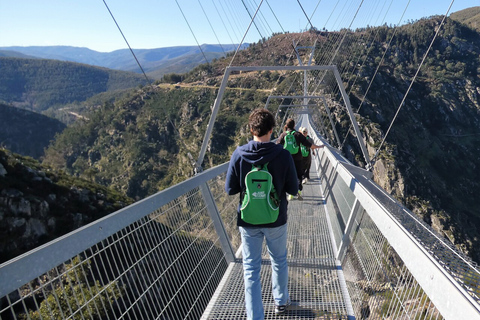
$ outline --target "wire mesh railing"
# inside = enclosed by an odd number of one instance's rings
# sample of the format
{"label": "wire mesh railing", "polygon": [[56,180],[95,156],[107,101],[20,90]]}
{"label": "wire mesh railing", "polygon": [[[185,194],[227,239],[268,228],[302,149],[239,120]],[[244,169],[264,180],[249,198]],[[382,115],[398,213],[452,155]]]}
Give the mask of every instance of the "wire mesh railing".
{"label": "wire mesh railing", "polygon": [[[341,263],[356,316],[361,319],[471,319],[480,316],[480,270],[477,265],[461,253],[373,182],[369,172],[348,163],[334,148],[328,147],[329,151],[321,152],[317,170],[321,173],[322,187],[337,249],[337,256]],[[311,125],[309,132],[315,131]],[[308,121],[303,122],[304,127]]]}
{"label": "wire mesh railing", "polygon": [[[223,190],[226,165],[208,171],[74,232],[48,245],[2,265],[0,269],[1,283],[1,297],[0,319],[199,319],[225,272],[232,254],[219,235],[223,232],[231,243],[238,247],[239,243],[236,227],[236,202],[232,203]],[[93,231],[110,234],[99,241],[86,236]],[[32,256],[41,257],[36,265]],[[223,222],[213,216],[211,211],[221,217]],[[216,228],[220,222],[221,233]]]}
{"label": "wire mesh railing", "polygon": [[[359,218],[353,242],[347,251],[343,264],[344,272],[351,297],[352,303],[360,317],[372,319],[383,319],[387,318],[394,319],[443,319],[438,310],[422,289],[419,284],[399,257],[366,213],[364,210]],[[360,268],[362,273],[357,272]]]}

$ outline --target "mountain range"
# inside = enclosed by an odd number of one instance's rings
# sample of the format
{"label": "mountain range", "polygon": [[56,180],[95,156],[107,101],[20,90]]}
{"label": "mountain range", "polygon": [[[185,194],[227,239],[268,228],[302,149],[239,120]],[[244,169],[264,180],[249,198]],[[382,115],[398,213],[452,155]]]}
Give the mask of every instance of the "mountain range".
{"label": "mountain range", "polygon": [[[160,79],[164,74],[171,73],[184,73],[189,71],[195,66],[202,63],[210,62],[215,59],[226,56],[228,52],[236,50],[238,45],[226,44],[216,45],[204,44],[200,46],[180,46],[150,49],[132,49],[133,53],[145,72],[153,79]],[[29,46],[25,47],[15,46],[10,47],[0,47],[0,57],[34,58],[49,59],[64,61],[74,62],[107,68],[116,70],[129,71],[138,73],[142,72],[131,52],[129,49],[122,49],[109,52],[100,52],[85,48],[66,46]],[[246,48],[249,44],[243,44],[241,48]]]}

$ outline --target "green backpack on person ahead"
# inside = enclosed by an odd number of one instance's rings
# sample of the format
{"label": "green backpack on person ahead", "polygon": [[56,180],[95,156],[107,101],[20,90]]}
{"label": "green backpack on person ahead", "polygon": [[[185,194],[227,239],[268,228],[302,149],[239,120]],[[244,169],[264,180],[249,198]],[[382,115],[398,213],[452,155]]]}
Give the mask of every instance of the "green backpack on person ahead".
{"label": "green backpack on person ahead", "polygon": [[252,168],[245,177],[245,189],[242,193],[243,197],[242,204],[240,209],[241,213],[241,219],[246,222],[253,225],[274,223],[277,219],[279,214],[279,208],[280,200],[273,184],[272,177],[267,168],[268,163],[256,166],[252,164]]}
{"label": "green backpack on person ahead", "polygon": [[308,157],[309,153],[309,149],[304,145],[303,144],[300,146],[301,152],[303,157]]}
{"label": "green backpack on person ahead", "polygon": [[294,135],[295,131],[293,130],[289,131],[288,130],[286,134],[284,137],[284,149],[288,150],[291,154],[294,154],[298,153],[299,147],[297,143]]}
{"label": "green backpack on person ahead", "polygon": [[[300,147],[301,151],[303,157],[308,157],[308,156],[310,152],[309,148],[308,148],[304,145],[302,143]],[[311,138],[308,135],[306,137],[308,141]]]}

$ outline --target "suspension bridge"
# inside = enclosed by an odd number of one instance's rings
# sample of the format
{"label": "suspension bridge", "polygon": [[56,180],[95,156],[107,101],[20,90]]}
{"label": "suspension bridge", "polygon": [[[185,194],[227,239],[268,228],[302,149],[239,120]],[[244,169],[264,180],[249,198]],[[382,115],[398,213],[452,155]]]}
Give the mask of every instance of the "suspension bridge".
{"label": "suspension bridge", "polygon": [[[289,201],[288,242],[289,290],[293,302],[282,319],[480,319],[480,268],[373,181],[371,171],[352,165],[339,151],[342,142],[336,129],[330,109],[340,106],[349,117],[353,134],[357,139],[367,169],[371,160],[342,79],[343,73],[351,72],[349,64],[342,63],[340,71],[336,64],[338,52],[355,46],[349,41],[346,33],[336,33],[331,49],[323,48],[322,58],[312,63],[313,52],[318,46],[294,48],[300,63],[287,66],[226,67],[197,161],[195,176],[105,217],[25,254],[0,265],[0,319],[245,319],[240,237],[236,225],[238,197],[225,195],[224,186],[227,162],[208,169],[201,168],[218,113],[224,104],[223,97],[232,74],[272,71],[291,76],[293,80],[288,92],[277,92],[268,98],[265,107],[275,111],[279,125],[288,117],[294,117],[298,126],[306,127],[316,143],[327,145],[315,154],[311,170],[311,180],[304,186],[303,201]],[[264,250],[261,272],[266,319],[275,319],[273,300],[270,293],[270,271],[268,253]],[[307,48],[312,52],[307,60],[302,63],[297,51]],[[356,56],[354,66],[363,64]]]}

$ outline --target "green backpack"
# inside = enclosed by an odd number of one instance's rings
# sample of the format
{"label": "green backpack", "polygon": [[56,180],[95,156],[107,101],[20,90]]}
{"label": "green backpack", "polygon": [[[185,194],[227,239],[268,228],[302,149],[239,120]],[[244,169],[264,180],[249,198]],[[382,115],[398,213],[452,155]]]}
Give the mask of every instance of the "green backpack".
{"label": "green backpack", "polygon": [[300,147],[301,151],[303,157],[308,157],[309,153],[309,151],[307,147],[302,144]]}
{"label": "green backpack", "polygon": [[298,153],[299,146],[298,145],[294,136],[294,130],[290,131],[287,131],[287,133],[284,137],[284,149],[288,150],[291,154],[295,154]]}
{"label": "green backpack", "polygon": [[[304,145],[302,143],[300,147],[301,151],[303,157],[308,157],[309,153],[309,148],[308,148]],[[308,135],[307,138],[308,139],[309,139]]]}
{"label": "green backpack", "polygon": [[243,201],[240,209],[241,213],[241,219],[246,222],[253,225],[274,223],[277,219],[279,214],[279,208],[280,200],[272,182],[272,177],[267,168],[268,163],[258,166],[252,165],[252,168],[245,177],[245,184],[246,188],[243,193]]}

